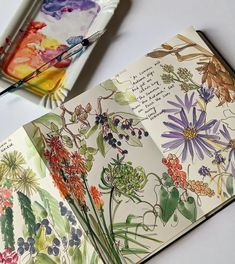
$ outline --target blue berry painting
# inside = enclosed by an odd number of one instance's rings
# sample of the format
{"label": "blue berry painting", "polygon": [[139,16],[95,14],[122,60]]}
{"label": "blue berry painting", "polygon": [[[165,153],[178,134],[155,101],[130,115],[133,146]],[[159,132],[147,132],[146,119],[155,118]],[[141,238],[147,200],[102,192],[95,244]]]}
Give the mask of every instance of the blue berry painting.
{"label": "blue berry painting", "polygon": [[[1,225],[0,244],[0,263],[8,263],[15,264],[20,263],[24,264],[33,263],[67,263],[103,263],[88,239],[85,232],[79,223],[76,217],[66,201],[62,199],[59,193],[54,186],[47,174],[47,170],[31,143],[27,139],[26,135],[22,131],[15,134],[16,138],[20,137],[30,149],[23,154],[20,152],[14,139],[9,139],[1,145],[0,170],[0,198],[1,202],[0,209],[0,221]],[[30,163],[33,167],[28,167]]]}
{"label": "blue berry painting", "polygon": [[90,263],[126,264],[141,263],[204,220],[218,209],[234,199],[235,177],[235,87],[234,75],[228,71],[200,38],[195,30],[190,28],[128,67],[119,74],[103,82],[96,87],[63,104],[58,108],[26,125],[0,146],[0,213],[1,219],[0,260],[10,259],[12,263],[28,264],[35,263],[85,264]]}

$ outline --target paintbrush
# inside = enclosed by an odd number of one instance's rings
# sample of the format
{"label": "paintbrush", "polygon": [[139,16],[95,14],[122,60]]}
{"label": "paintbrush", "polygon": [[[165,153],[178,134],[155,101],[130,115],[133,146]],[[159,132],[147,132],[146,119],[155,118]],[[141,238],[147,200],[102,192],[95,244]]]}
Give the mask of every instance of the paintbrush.
{"label": "paintbrush", "polygon": [[82,39],[76,43],[71,45],[70,47],[66,49],[62,52],[44,64],[42,65],[34,71],[18,81],[13,84],[1,92],[0,91],[0,96],[1,96],[9,92],[11,92],[17,89],[30,80],[44,72],[58,63],[67,59],[70,58],[76,54],[79,56],[86,50],[88,46],[89,46],[93,43],[100,38],[100,36],[106,31],[104,30],[100,31],[98,31],[87,38]]}

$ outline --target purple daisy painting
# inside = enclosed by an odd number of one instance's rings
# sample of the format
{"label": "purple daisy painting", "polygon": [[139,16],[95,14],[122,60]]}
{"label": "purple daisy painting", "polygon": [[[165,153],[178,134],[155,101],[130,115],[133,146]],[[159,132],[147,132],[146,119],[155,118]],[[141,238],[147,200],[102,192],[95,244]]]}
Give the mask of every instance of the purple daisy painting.
{"label": "purple daisy painting", "polygon": [[167,103],[171,105],[170,106],[171,108],[164,109],[163,108],[162,113],[179,113],[183,108],[188,114],[192,107],[196,106],[196,100],[194,98],[195,93],[193,91],[190,96],[186,93],[183,100],[178,96],[176,95],[175,94],[176,102],[168,100]]}
{"label": "purple daisy painting", "polygon": [[213,156],[212,151],[214,152],[215,150],[214,146],[210,143],[219,141],[219,136],[208,133],[208,130],[212,128],[216,124],[217,120],[215,119],[206,122],[206,112],[202,111],[201,110],[199,116],[197,116],[197,112],[195,107],[193,107],[192,116],[192,123],[186,115],[185,111],[182,107],[178,117],[171,115],[167,115],[171,122],[164,122],[164,125],[170,129],[170,131],[163,133],[162,136],[171,140],[161,146],[167,151],[171,151],[180,147],[183,147],[182,154],[181,152],[183,163],[188,157],[189,154],[193,160],[196,152],[199,159],[203,160],[205,155],[212,157]]}

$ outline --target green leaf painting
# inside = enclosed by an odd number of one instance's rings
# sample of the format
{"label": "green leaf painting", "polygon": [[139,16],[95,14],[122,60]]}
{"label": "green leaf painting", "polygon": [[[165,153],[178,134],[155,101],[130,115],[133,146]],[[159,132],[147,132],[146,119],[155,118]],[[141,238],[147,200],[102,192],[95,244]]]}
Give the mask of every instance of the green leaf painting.
{"label": "green leaf painting", "polygon": [[62,137],[62,141],[65,145],[66,146],[69,148],[72,148],[73,146],[73,142],[71,138],[72,137],[66,136],[68,135],[63,135]]}
{"label": "green leaf painting", "polygon": [[232,175],[230,175],[227,177],[226,184],[226,189],[229,195],[232,196],[234,193],[233,183],[234,179]]}
{"label": "green leaf painting", "polygon": [[27,133],[33,144],[35,148],[34,150],[33,148],[32,152],[34,151],[35,153],[35,149],[36,149],[38,153],[41,158],[43,157],[43,155],[45,148],[45,142],[44,142],[42,134],[40,128],[39,128],[32,123],[30,123],[25,126],[26,130]]}
{"label": "green leaf painting", "polygon": [[78,248],[75,248],[74,253],[72,257],[72,263],[81,264],[82,264],[82,257],[83,259],[82,253],[80,249],[81,248],[76,247]]}
{"label": "green leaf painting", "polygon": [[48,215],[46,210],[39,202],[36,201],[32,204],[32,208],[35,214],[35,216],[39,218],[40,220],[46,218]]}
{"label": "green leaf painting", "polygon": [[174,212],[177,207],[178,202],[179,198],[179,191],[175,187],[169,192],[162,186],[161,185],[159,196],[160,194],[160,205],[161,209],[160,214],[161,218],[164,223],[167,223],[169,219],[170,219]]}
{"label": "green leaf painting", "polygon": [[86,264],[87,263],[87,259],[88,253],[87,255],[88,251],[87,253],[88,247],[88,245],[87,240],[84,240],[82,252],[83,258],[82,257],[82,261],[83,259],[82,264]]}
{"label": "green leaf painting", "polygon": [[95,155],[97,153],[97,149],[92,147],[87,147],[87,152],[92,155]]}
{"label": "green leaf painting", "polygon": [[106,82],[101,83],[101,85],[105,90],[114,92],[117,91],[117,87],[114,85],[113,81],[109,79],[109,80],[104,81]]}
{"label": "green leaf painting", "polygon": [[112,121],[112,119],[110,118],[108,118],[108,124],[112,132],[117,134],[118,133],[118,129],[117,128]]}
{"label": "green leaf painting", "polygon": [[123,105],[127,105],[133,103],[137,101],[136,98],[133,93],[132,93],[128,91],[124,92],[119,92],[115,93],[114,99],[118,104]]}
{"label": "green leaf painting", "polygon": [[[28,160],[32,160],[35,166],[35,170],[37,173],[39,177],[45,177],[46,175],[46,166],[43,160],[37,151],[36,152],[35,146],[29,137],[28,136],[25,140],[25,141],[27,145],[26,159]],[[40,137],[37,139],[39,140],[38,144],[39,148],[40,146],[41,152],[43,152],[44,144],[42,137],[41,139],[41,134]],[[33,130],[34,129],[38,130],[33,126]],[[40,133],[39,129],[38,132]]]}
{"label": "green leaf painting", "polygon": [[13,219],[13,211],[12,209],[8,207],[5,211],[5,215],[2,215],[0,221],[1,219],[1,232],[3,236],[4,244],[5,248],[10,248],[14,250],[15,248],[14,232]]}
{"label": "green leaf painting", "polygon": [[39,118],[34,120],[33,122],[36,124],[40,124],[46,127],[49,127],[50,128],[53,122],[53,126],[56,127],[54,126],[59,127],[62,125],[61,117],[58,115],[54,113],[49,113],[45,115],[43,115],[43,116]]}
{"label": "green leaf painting", "polygon": [[[97,222],[97,221],[91,213],[89,216],[91,223],[92,227],[96,232],[98,236],[99,239],[104,246],[105,247],[107,247],[107,245],[106,238],[99,225]],[[107,249],[107,250],[111,255],[112,253],[109,249],[108,247]]]}
{"label": "green leaf painting", "polygon": [[[98,256],[97,252],[94,251],[92,255],[91,262],[91,263],[96,264],[100,263],[99,262],[99,254]],[[84,263],[83,261],[82,264]]]}
{"label": "green leaf painting", "polygon": [[35,264],[55,264],[58,262],[56,262],[50,258],[47,254],[41,253],[39,253],[35,258]]}
{"label": "green leaf painting", "polygon": [[86,136],[87,139],[93,135],[98,129],[99,125],[97,124],[96,124],[92,127],[91,127]]}
{"label": "green leaf painting", "polygon": [[165,181],[164,185],[165,187],[169,187],[173,186],[174,183],[172,179],[167,173],[163,173],[163,177]]}
{"label": "green leaf painting", "polygon": [[127,255],[144,254],[148,254],[149,252],[148,250],[139,248],[130,248],[126,249],[121,249],[121,253],[126,256]]}
{"label": "green leaf painting", "polygon": [[29,198],[24,194],[23,193],[18,191],[17,193],[19,202],[20,203],[21,211],[23,217],[26,225],[28,229],[28,234],[31,238],[34,235],[35,231],[34,229],[36,224],[35,219],[35,217],[31,206],[31,202]]}
{"label": "green leaf painting", "polygon": [[105,143],[103,138],[103,134],[101,133],[99,133],[99,134],[96,141],[97,142],[97,146],[99,150],[103,157],[105,157]]}
{"label": "green leaf painting", "polygon": [[187,200],[188,201],[184,201],[180,200],[178,204],[178,209],[182,215],[193,223],[194,222],[197,220],[197,209],[195,199],[192,197],[188,197]]}
{"label": "green leaf painting", "polygon": [[59,132],[59,128],[58,125],[57,125],[53,122],[51,122],[51,131],[57,134]]}
{"label": "green leaf painting", "polygon": [[47,238],[45,232],[46,232],[45,229],[41,228],[37,233],[35,239],[36,237],[36,241],[35,245],[37,249],[39,252],[44,251],[46,250],[47,244]]}
{"label": "green leaf painting", "polygon": [[58,201],[48,192],[46,190],[40,189],[39,188],[38,192],[42,201],[43,201],[45,207],[52,222],[55,227],[55,228],[60,235],[61,236],[65,235],[66,233],[66,223],[63,217],[61,216],[58,205]]}

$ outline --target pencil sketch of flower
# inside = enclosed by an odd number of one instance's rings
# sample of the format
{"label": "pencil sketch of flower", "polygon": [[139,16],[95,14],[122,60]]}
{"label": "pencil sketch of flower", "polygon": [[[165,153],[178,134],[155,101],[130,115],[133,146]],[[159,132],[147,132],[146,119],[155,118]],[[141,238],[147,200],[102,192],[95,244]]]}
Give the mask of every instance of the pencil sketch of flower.
{"label": "pencil sketch of flower", "polygon": [[163,133],[161,136],[172,140],[162,145],[167,151],[170,150],[176,149],[181,146],[183,146],[182,154],[182,162],[186,160],[189,153],[193,161],[193,159],[195,154],[202,160],[205,154],[210,157],[213,157],[211,151],[215,151],[214,147],[208,142],[210,141],[215,142],[219,140],[219,136],[209,134],[208,130],[214,126],[217,121],[214,119],[206,123],[205,124],[206,114],[203,110],[197,118],[196,108],[194,106],[193,110],[192,115],[193,122],[189,122],[189,120],[185,113],[184,109],[181,110],[179,114],[179,118],[168,114],[168,118],[173,122],[164,122],[164,125],[168,127],[171,131]]}
{"label": "pencil sketch of flower", "polygon": [[21,173],[23,169],[22,167],[25,163],[24,156],[23,158],[22,154],[17,151],[12,151],[14,152],[9,152],[4,154],[1,160],[1,164],[5,169],[5,174],[7,178],[11,177],[14,178]]}
{"label": "pencil sketch of flower", "polygon": [[229,132],[225,125],[223,125],[223,130],[221,129],[220,131],[226,141],[224,144],[227,150],[229,151],[228,156],[226,168],[227,171],[230,167],[231,165],[231,169],[233,177],[235,177],[235,138],[232,138],[232,137]]}
{"label": "pencil sketch of flower", "polygon": [[[165,113],[178,113],[183,109],[189,113],[192,107],[194,107],[196,105],[196,101],[194,101],[194,97],[195,93],[193,91],[192,93],[189,97],[188,93],[186,93],[183,100],[176,95],[176,101],[167,101],[167,103],[171,105],[171,108],[163,109],[162,112]],[[172,107],[173,105],[173,109]]]}
{"label": "pencil sketch of flower", "polygon": [[17,191],[19,191],[23,193],[28,196],[31,196],[33,192],[37,191],[37,190],[39,186],[38,179],[36,178],[36,174],[29,168],[25,169],[21,172],[21,173],[17,175],[13,181],[13,184]]}

